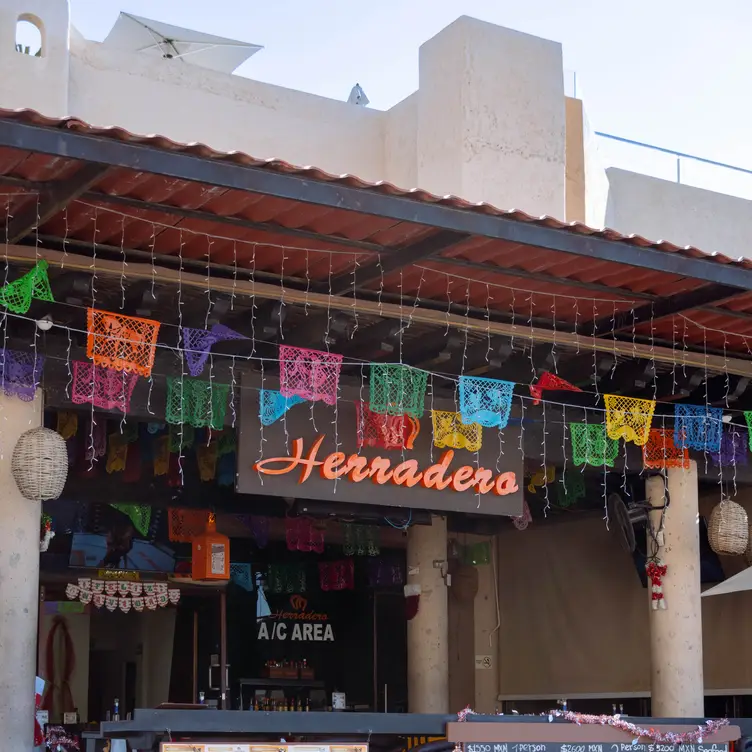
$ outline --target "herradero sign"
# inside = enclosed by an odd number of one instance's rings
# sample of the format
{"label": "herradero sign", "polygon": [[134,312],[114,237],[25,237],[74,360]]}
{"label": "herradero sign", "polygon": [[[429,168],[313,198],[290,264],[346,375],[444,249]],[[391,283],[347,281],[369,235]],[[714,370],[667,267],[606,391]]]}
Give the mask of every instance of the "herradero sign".
{"label": "herradero sign", "polygon": [[496,474],[491,470],[479,466],[463,465],[450,472],[450,467],[455,453],[451,450],[445,451],[436,463],[421,470],[418,461],[414,459],[404,460],[394,465],[389,458],[378,456],[370,458],[357,454],[346,455],[342,452],[333,452],[319,459],[317,455],[326,436],[320,433],[312,444],[307,454],[304,454],[304,439],[298,438],[293,441],[291,454],[286,457],[274,457],[257,461],[252,467],[260,475],[281,476],[300,468],[298,484],[303,484],[310,479],[315,468],[322,479],[334,481],[342,477],[356,484],[368,480],[377,485],[391,484],[408,488],[419,486],[430,490],[462,492],[471,490],[480,495],[492,493],[501,497],[518,492],[515,472],[507,472]]}
{"label": "herradero sign", "polygon": [[257,639],[261,640],[298,641],[334,641],[334,634],[332,625],[328,623],[328,614],[307,610],[308,603],[306,599],[298,594],[290,597],[290,612],[279,609],[272,612],[270,616],[259,624]]}

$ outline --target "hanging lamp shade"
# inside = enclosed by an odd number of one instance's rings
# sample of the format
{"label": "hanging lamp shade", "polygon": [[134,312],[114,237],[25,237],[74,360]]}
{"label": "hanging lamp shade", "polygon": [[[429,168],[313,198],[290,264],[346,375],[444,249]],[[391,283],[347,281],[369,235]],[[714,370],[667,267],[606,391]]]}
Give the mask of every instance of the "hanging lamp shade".
{"label": "hanging lamp shade", "polygon": [[732,501],[726,500],[720,503],[713,509],[708,522],[708,540],[713,551],[720,555],[741,555],[745,553],[749,540],[749,525],[747,512],[742,506]]}
{"label": "hanging lamp shade", "polygon": [[194,580],[205,581],[219,580],[227,582],[230,578],[230,542],[228,537],[216,532],[216,519],[214,514],[210,512],[205,532],[193,538],[192,543],[192,564],[191,575]]}
{"label": "hanging lamp shade", "polygon": [[41,427],[29,430],[21,435],[13,451],[11,462],[11,471],[20,492],[27,499],[35,501],[44,501],[58,499],[62,493],[67,477],[69,463],[65,441],[56,431]]}

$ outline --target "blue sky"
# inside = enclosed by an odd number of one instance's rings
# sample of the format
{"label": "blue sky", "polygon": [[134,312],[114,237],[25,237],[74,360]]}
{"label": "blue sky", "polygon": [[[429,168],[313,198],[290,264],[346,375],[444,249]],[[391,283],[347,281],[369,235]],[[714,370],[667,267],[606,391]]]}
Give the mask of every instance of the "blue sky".
{"label": "blue sky", "polygon": [[[89,39],[103,40],[121,9],[178,25],[265,45],[239,72],[249,77],[344,100],[355,81],[361,82],[374,107],[386,109],[417,88],[418,47],[459,15],[466,14],[563,43],[565,67],[576,72],[593,128],[742,166],[752,168],[750,81],[752,74],[752,48],[748,41],[752,27],[752,4],[742,0],[721,0],[713,4],[696,0],[633,0],[627,4],[600,0],[388,0],[367,3],[362,0],[280,0],[276,3],[242,0],[71,0],[73,23]],[[669,178],[675,167],[664,159],[668,172]]]}

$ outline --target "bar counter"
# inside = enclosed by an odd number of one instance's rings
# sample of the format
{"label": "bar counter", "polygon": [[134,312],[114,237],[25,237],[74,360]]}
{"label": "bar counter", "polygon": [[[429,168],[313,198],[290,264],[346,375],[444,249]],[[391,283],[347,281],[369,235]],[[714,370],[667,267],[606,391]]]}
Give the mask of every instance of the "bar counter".
{"label": "bar counter", "polygon": [[[215,710],[136,709],[133,720],[103,722],[98,733],[84,733],[87,740],[86,752],[93,752],[95,739],[114,738],[128,739],[133,750],[159,749],[155,742],[169,738],[226,740],[230,741],[253,740],[275,741],[281,738],[311,741],[326,739],[330,741],[376,741],[374,737],[395,737],[418,736],[440,737],[446,734],[447,724],[457,721],[457,714],[366,713],[352,712],[276,712]],[[561,719],[548,720],[548,716],[502,715],[472,715],[467,718],[468,723],[562,724],[571,727],[569,723]],[[630,721],[642,726],[671,725],[702,725],[706,719],[664,719],[629,717]],[[752,736],[752,718],[729,719],[731,724],[740,727],[742,737]]]}

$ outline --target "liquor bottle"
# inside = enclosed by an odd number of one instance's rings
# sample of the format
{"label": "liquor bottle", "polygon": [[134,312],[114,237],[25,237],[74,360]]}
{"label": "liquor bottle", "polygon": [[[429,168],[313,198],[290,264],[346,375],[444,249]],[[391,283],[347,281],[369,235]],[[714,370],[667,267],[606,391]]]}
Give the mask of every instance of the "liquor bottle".
{"label": "liquor bottle", "polygon": [[120,720],[119,713],[119,699],[115,697],[114,702],[114,706],[113,710],[112,719],[114,721],[118,721]]}
{"label": "liquor bottle", "polygon": [[305,708],[305,712],[309,712],[310,710],[310,698],[307,698],[306,701]]}

